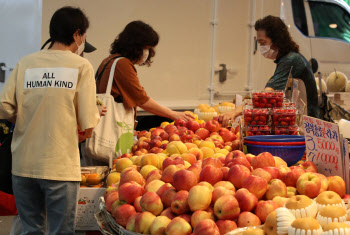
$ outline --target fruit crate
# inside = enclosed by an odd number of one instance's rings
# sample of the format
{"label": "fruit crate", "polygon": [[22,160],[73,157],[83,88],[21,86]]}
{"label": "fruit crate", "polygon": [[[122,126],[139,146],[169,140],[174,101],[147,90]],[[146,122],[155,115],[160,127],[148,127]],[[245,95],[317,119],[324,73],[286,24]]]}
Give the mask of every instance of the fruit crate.
{"label": "fruit crate", "polygon": [[263,135],[271,135],[272,131],[271,132],[271,127],[267,125],[263,125],[265,126],[246,126],[246,136]]}
{"label": "fruit crate", "polygon": [[278,126],[274,127],[274,134],[277,135],[298,135],[299,131],[299,129],[298,125],[294,125],[292,126]]}
{"label": "fruit crate", "polygon": [[253,91],[251,96],[252,98],[252,103],[254,108],[267,108],[282,107],[283,105],[283,98],[284,94],[283,91],[275,91],[267,92],[269,91],[264,91],[256,92],[258,91]]}
{"label": "fruit crate", "polygon": [[275,126],[282,126],[286,127],[289,126],[293,126],[296,124],[297,112],[296,108],[291,107],[287,107],[285,108],[274,108],[272,111],[272,124]]}
{"label": "fruit crate", "polygon": [[255,108],[248,108],[243,111],[244,116],[244,124],[248,126],[263,126],[268,125],[270,111],[269,110],[265,108],[261,109]]}

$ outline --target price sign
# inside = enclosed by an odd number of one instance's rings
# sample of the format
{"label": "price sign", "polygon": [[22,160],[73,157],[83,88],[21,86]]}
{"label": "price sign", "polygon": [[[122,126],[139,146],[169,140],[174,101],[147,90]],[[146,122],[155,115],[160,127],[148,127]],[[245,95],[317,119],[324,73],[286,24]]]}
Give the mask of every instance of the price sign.
{"label": "price sign", "polygon": [[338,125],[331,123],[318,119],[306,116],[303,116],[303,123],[305,131],[306,152],[307,152],[306,156],[308,161],[314,162],[318,168],[318,172],[326,176],[337,175],[343,177],[344,175],[343,170],[343,166],[342,151],[340,141],[339,130]]}
{"label": "price sign", "polygon": [[350,187],[349,166],[349,154],[348,143],[347,139],[344,138],[343,148],[344,148],[344,166],[344,178],[346,185],[346,193],[349,194],[350,194]]}

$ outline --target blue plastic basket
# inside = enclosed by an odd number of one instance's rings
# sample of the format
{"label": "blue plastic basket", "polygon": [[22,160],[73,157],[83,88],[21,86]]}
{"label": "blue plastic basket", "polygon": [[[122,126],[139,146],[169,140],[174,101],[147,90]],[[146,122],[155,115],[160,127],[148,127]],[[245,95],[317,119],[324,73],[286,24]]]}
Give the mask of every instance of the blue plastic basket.
{"label": "blue plastic basket", "polygon": [[247,147],[247,152],[252,154],[254,155],[258,155],[263,152],[268,152],[275,156],[282,158],[286,163],[290,166],[296,163],[300,160],[301,160],[305,152],[305,145],[295,146],[269,146],[259,145],[245,144]]}
{"label": "blue plastic basket", "polygon": [[291,135],[258,135],[256,136],[248,136],[243,139],[245,140],[259,142],[301,142],[305,141],[305,136]]}

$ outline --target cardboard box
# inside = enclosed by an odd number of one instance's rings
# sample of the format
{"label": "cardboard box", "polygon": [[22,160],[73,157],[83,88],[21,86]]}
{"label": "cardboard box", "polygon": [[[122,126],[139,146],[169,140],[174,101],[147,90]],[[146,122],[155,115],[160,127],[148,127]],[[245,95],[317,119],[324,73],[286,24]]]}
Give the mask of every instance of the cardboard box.
{"label": "cardboard box", "polygon": [[93,230],[99,230],[96,220],[93,215],[98,211],[99,211],[99,197],[103,196],[104,192],[105,192],[106,188],[80,188],[78,195],[78,203],[76,211],[75,222],[75,229],[78,230],[92,231]]}

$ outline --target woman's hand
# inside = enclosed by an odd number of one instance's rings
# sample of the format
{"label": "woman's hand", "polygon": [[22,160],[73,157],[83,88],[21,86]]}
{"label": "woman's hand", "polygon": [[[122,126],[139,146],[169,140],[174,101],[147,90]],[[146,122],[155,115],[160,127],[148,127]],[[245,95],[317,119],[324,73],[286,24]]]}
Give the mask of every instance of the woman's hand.
{"label": "woman's hand", "polygon": [[194,118],[190,113],[180,112],[173,111],[172,119],[175,121],[176,120],[181,119],[187,122],[188,121],[194,120]]}
{"label": "woman's hand", "polygon": [[100,105],[99,108],[100,116],[105,116],[105,114],[107,111],[106,106],[101,107]]}
{"label": "woman's hand", "polygon": [[236,113],[234,109],[233,111],[222,114],[219,116],[219,120],[218,120],[224,127],[228,126],[229,122],[234,122],[234,121],[238,115]]}

